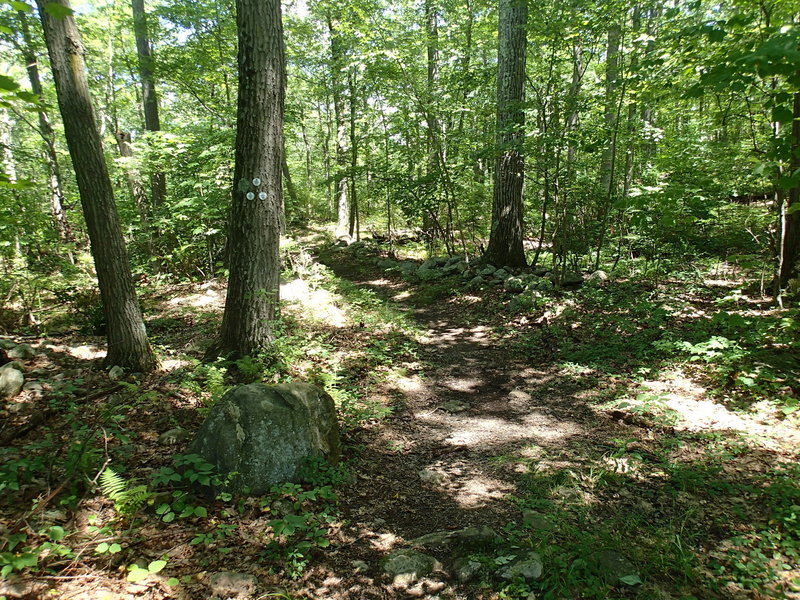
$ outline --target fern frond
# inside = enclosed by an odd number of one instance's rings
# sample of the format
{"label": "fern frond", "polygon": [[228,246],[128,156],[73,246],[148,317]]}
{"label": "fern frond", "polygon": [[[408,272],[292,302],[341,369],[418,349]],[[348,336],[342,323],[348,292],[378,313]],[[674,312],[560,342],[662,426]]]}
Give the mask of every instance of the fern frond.
{"label": "fern frond", "polygon": [[146,504],[153,494],[145,485],[139,485],[128,489],[128,483],[125,479],[110,468],[106,468],[100,478],[100,484],[103,494],[113,502],[115,510],[120,516],[129,517],[133,515]]}

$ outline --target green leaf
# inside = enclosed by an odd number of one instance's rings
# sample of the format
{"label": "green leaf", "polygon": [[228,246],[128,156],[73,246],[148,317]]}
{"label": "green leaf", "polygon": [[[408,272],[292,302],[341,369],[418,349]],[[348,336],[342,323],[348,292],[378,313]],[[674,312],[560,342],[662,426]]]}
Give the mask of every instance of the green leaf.
{"label": "green leaf", "polygon": [[54,541],[60,541],[64,539],[67,535],[63,527],[59,526],[52,526],[47,530],[47,534],[50,539]]}
{"label": "green leaf", "polygon": [[63,5],[55,2],[50,2],[46,4],[45,3],[44,8],[45,12],[51,16],[58,19],[62,19],[75,13],[74,12],[73,9]]}
{"label": "green leaf", "polygon": [[642,582],[638,574],[625,575],[627,576],[620,577],[619,581],[627,585],[632,586],[641,584]]}
{"label": "green leaf", "polygon": [[0,33],[5,34],[11,35],[15,32],[12,29],[6,26],[2,25],[0,25]]}
{"label": "green leaf", "polygon": [[793,111],[786,106],[777,106],[772,109],[771,114],[771,118],[773,122],[784,124],[792,122],[794,118]]}
{"label": "green leaf", "polygon": [[20,87],[18,83],[13,79],[5,75],[0,75],[0,90],[14,91]]}
{"label": "green leaf", "polygon": [[207,517],[207,511],[205,507],[199,506],[194,509],[194,512],[195,516],[203,518]]}
{"label": "green leaf", "polygon": [[174,577],[167,580],[166,584],[171,587],[175,587],[179,585],[180,585],[180,581],[176,578],[175,579]]}
{"label": "green leaf", "polygon": [[160,572],[166,566],[167,562],[166,560],[159,560],[151,562],[148,566],[148,572],[154,574]]}
{"label": "green leaf", "polygon": [[107,542],[102,542],[95,548],[95,552],[99,554],[105,553],[109,550],[110,546]]}
{"label": "green leaf", "polygon": [[175,518],[175,513],[170,511],[165,515],[162,519],[163,522],[168,523],[172,522]]}
{"label": "green leaf", "polygon": [[24,2],[17,1],[13,0],[6,2],[15,10],[20,12],[31,13],[33,10],[31,6]]}
{"label": "green leaf", "polygon": [[136,565],[132,565],[130,571],[127,576],[127,580],[133,583],[136,583],[146,578],[150,574],[148,570],[140,568]]}

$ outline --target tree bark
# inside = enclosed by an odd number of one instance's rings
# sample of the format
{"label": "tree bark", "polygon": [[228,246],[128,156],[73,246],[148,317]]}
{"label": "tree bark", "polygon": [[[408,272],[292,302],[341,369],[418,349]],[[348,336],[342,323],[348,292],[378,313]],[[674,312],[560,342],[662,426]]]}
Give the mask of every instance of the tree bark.
{"label": "tree bark", "polygon": [[[131,0],[139,69],[142,91],[142,99],[145,124],[145,130],[152,132],[161,132],[158,103],[153,72],[153,59],[150,44],[146,13],[143,0]],[[153,168],[151,176],[151,199],[153,208],[163,204],[166,194],[166,183],[165,174],[159,168]]]}
{"label": "tree bark", "polygon": [[[106,319],[108,332],[108,353],[104,363],[109,366],[117,365],[132,371],[151,371],[157,366],[156,358],[148,342],[140,308],[136,297],[124,242],[99,134],[97,130],[86,78],[83,47],[67,0],[37,0],[49,54],[67,142],[75,171]],[[57,7],[56,11],[68,10],[67,16],[57,17],[46,10],[48,6]]]}
{"label": "tree bark", "polygon": [[496,143],[500,154],[496,160],[491,231],[489,244],[486,253],[487,260],[496,266],[525,266],[526,262],[523,243],[523,205],[522,196],[524,177],[524,159],[521,152],[521,147],[524,140],[524,91],[527,33],[527,0],[500,0],[497,87],[497,130]]}
{"label": "tree bark", "polygon": [[[781,232],[779,266],[778,272],[780,288],[784,288],[793,277],[797,277],[800,269],[800,185],[797,182],[785,193],[781,208]],[[791,129],[791,140],[790,144],[791,154],[789,173],[796,178],[800,172],[800,92],[795,92],[793,102],[793,119]]]}
{"label": "tree bark", "polygon": [[337,238],[350,236],[350,207],[348,193],[348,179],[345,174],[348,167],[349,160],[347,148],[347,126],[345,114],[342,74],[344,57],[344,51],[338,21],[330,15],[326,15],[330,38],[330,52],[331,84],[333,99],[336,130],[336,144],[335,161],[336,165],[335,184],[337,222],[336,233]]}
{"label": "tree bark", "polygon": [[[64,243],[70,245],[74,243],[74,238],[66,211],[60,166],[55,148],[55,134],[47,114],[44,110],[38,110],[39,131],[43,141],[44,154],[48,169],[48,185],[50,192],[50,208],[60,240]],[[43,88],[38,67],[38,62],[28,26],[28,15],[24,13],[19,13],[20,31],[24,44],[22,51],[32,92],[43,99]],[[69,260],[74,265],[74,257],[71,247],[66,252]]]}
{"label": "tree bark", "polygon": [[284,50],[280,0],[237,0],[238,63],[239,75],[234,183],[228,235],[230,274],[225,308],[219,341],[208,353],[236,358],[255,355],[273,341],[273,327],[278,313],[280,260],[279,251],[282,192],[283,117],[285,81]]}

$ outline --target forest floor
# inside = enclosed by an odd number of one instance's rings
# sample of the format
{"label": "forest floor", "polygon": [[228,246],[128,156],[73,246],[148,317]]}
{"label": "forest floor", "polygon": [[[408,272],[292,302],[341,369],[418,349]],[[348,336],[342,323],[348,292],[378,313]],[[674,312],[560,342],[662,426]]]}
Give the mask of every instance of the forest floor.
{"label": "forest floor", "polygon": [[[781,328],[794,313],[776,310],[766,298],[746,294],[737,278],[701,281],[616,280],[594,290],[560,293],[534,311],[510,308],[511,295],[496,287],[472,292],[450,281],[419,283],[379,269],[380,247],[343,248],[308,240],[316,257],[300,249],[290,261],[296,275],[282,286],[286,320],[280,365],[255,374],[259,380],[307,379],[330,388],[341,410],[346,459],[341,467],[319,472],[304,487],[285,487],[270,498],[205,502],[158,491],[158,476],[187,443],[180,435],[163,436],[177,426],[190,433],[197,429],[210,403],[226,389],[226,367],[198,362],[219,321],[225,290],[216,284],[172,286],[146,295],[147,325],[163,359],[163,372],[114,380],[98,368],[103,339],[72,330],[41,337],[5,337],[32,346],[35,355],[24,361],[27,389],[3,406],[0,529],[1,598],[210,598],[214,573],[231,572],[255,576],[257,598],[341,599],[422,597],[448,599],[574,598],[717,599],[800,598],[799,425],[794,412],[764,398],[796,396],[797,350],[759,331],[754,341],[745,335],[755,317]],[[430,573],[410,581],[392,581],[383,566],[391,552],[413,546],[439,560]],[[101,483],[108,465],[124,475],[129,490],[142,483],[148,497],[130,513]],[[773,374],[764,394],[733,394],[730,380],[749,376],[746,360]],[[454,532],[470,527],[492,529],[475,544],[459,546],[417,538],[439,531]],[[272,532],[286,502],[304,519],[295,532],[277,539]],[[502,579],[502,569],[532,556],[543,566],[540,576]],[[676,350],[678,339],[689,341],[689,361]],[[331,485],[336,501],[317,492]]]}

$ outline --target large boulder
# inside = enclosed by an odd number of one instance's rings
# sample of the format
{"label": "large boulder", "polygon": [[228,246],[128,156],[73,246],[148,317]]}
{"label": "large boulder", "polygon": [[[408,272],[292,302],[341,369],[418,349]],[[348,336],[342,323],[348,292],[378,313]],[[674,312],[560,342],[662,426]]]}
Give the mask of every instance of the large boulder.
{"label": "large boulder", "polygon": [[14,362],[10,362],[0,367],[0,399],[5,399],[14,397],[22,390],[24,383],[24,376],[18,363]]}
{"label": "large boulder", "polygon": [[295,383],[269,386],[257,383],[233,388],[215,404],[189,447],[189,453],[199,455],[215,466],[221,476],[235,473],[225,490],[235,494],[247,491],[256,495],[266,493],[276,483],[297,480],[301,468],[310,459],[324,459],[335,464],[341,456],[341,445],[334,401],[328,394],[311,384]]}

